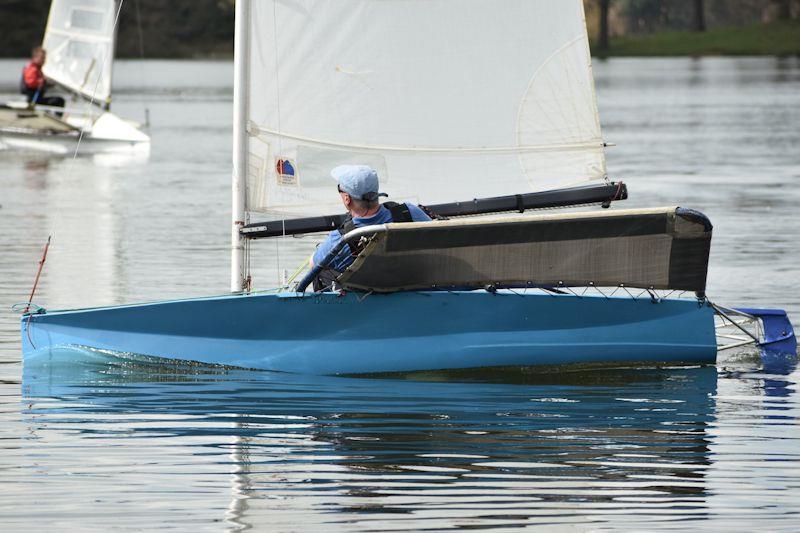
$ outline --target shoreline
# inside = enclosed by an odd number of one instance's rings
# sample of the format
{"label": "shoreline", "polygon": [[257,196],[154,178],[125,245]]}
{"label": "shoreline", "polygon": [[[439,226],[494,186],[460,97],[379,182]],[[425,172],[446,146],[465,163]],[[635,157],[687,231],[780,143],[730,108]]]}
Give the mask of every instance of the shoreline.
{"label": "shoreline", "polygon": [[596,41],[592,42],[593,57],[717,57],[770,56],[783,57],[800,56],[800,21],[791,21],[735,27],[714,28],[705,32],[685,31],[665,31],[644,35],[626,35],[611,38],[609,50],[603,52],[596,50]]}
{"label": "shoreline", "polygon": [[[609,50],[599,52],[595,38],[590,41],[592,57],[599,58],[624,57],[742,57],[746,56],[761,57],[785,57],[800,56],[800,20],[743,26],[713,28],[703,32],[683,30],[664,31],[648,34],[632,34],[611,37]],[[206,50],[177,49],[177,53],[165,55],[148,55],[142,56],[130,54],[117,55],[117,60],[184,60],[229,61],[233,60],[232,46],[228,51],[226,43],[215,43]],[[0,54],[0,59],[24,59],[17,56],[8,56]]]}

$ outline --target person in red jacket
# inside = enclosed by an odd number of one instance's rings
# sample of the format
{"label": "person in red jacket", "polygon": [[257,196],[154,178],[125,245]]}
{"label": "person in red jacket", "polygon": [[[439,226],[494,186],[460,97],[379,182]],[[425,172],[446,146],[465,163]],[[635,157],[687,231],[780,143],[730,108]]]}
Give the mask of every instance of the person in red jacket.
{"label": "person in red jacket", "polygon": [[30,61],[23,69],[20,91],[25,94],[29,103],[52,106],[64,107],[65,103],[64,98],[56,96],[46,97],[45,94],[47,89],[54,84],[43,75],[42,68],[46,60],[46,51],[40,46],[33,48]]}

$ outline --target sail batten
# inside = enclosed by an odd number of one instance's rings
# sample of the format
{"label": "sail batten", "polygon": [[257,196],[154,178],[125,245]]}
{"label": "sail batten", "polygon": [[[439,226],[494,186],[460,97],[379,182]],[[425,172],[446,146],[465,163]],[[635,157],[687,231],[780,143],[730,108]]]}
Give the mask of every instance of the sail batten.
{"label": "sail batten", "polygon": [[484,197],[544,190],[605,177],[604,145],[597,114],[582,2],[578,0],[507,0],[501,3],[486,0],[267,0],[252,3],[249,24],[247,148],[247,210],[309,216],[327,212],[339,202],[327,173],[337,164],[356,163],[374,166],[380,175],[382,187],[394,199],[433,203],[451,201],[453,196]]}
{"label": "sail batten", "polygon": [[118,6],[117,0],[53,0],[42,46],[47,50],[48,57],[43,69],[45,75],[63,87],[85,98],[106,104],[110,102],[115,33],[115,22]]}
{"label": "sail batten", "polygon": [[495,146],[424,146],[415,144],[402,146],[398,145],[378,145],[346,143],[329,139],[319,139],[296,134],[278,131],[259,126],[250,126],[249,131],[251,137],[258,138],[261,132],[267,135],[261,137],[262,142],[269,142],[270,136],[316,145],[325,146],[333,148],[388,152],[431,152],[454,153],[488,153],[503,152],[518,153],[534,151],[567,151],[593,149],[604,146],[604,141],[600,138],[582,142],[559,144],[527,145]]}

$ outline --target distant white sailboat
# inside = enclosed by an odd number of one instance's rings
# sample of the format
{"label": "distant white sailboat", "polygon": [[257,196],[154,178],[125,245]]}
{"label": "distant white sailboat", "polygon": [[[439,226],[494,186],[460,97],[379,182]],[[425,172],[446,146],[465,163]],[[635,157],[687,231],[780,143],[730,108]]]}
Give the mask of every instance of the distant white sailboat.
{"label": "distant white sailboat", "polygon": [[121,5],[117,0],[52,0],[43,46],[49,56],[42,70],[45,76],[75,97],[86,100],[87,104],[64,108],[39,105],[32,106],[23,101],[0,104],[0,146],[56,153],[71,153],[81,137],[81,152],[92,153],[115,151],[149,150],[150,137],[140,130],[137,124],[119,117],[110,112],[113,63],[116,38],[115,23]]}

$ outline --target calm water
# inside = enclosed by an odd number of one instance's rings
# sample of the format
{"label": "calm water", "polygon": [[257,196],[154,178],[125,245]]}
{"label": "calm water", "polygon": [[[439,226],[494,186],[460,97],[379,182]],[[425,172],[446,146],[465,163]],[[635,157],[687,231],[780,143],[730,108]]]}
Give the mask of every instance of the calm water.
{"label": "calm water", "polygon": [[[423,375],[408,379],[326,378],[180,367],[156,361],[105,361],[84,355],[81,360],[21,368],[17,317],[9,305],[26,299],[46,235],[54,230],[54,242],[37,299],[45,307],[75,307],[218,293],[227,290],[231,95],[232,65],[224,62],[120,62],[116,68],[115,112],[141,121],[149,109],[153,147],[149,159],[56,158],[0,152],[0,522],[5,530],[237,530],[379,530],[517,527],[536,524],[577,529],[742,529],[797,530],[800,525],[800,405],[795,360],[725,359],[715,367],[579,372],[546,376],[520,372],[485,375]],[[608,154],[610,174],[630,184],[629,207],[677,203],[705,211],[715,224],[709,294],[722,304],[783,307],[800,318],[800,216],[800,59],[617,60],[595,64],[602,119],[608,140],[618,144]],[[273,286],[280,270],[293,270],[314,246],[310,238],[256,244],[254,278],[260,287]],[[20,62],[0,61],[0,101],[13,96]]]}

